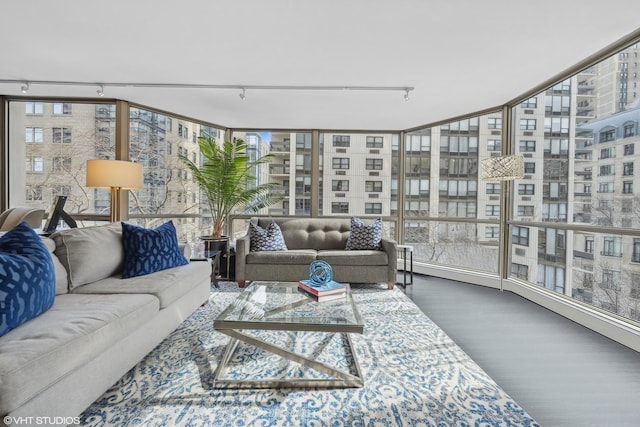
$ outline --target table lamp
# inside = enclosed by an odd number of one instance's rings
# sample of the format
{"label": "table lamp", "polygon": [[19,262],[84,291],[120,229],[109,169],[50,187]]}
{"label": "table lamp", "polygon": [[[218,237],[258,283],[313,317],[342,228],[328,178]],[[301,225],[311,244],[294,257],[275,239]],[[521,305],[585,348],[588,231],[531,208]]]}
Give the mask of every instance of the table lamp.
{"label": "table lamp", "polygon": [[128,161],[114,160],[87,160],[86,169],[86,187],[107,188],[111,189],[110,204],[110,222],[117,222],[121,220],[121,191],[131,189],[139,189],[143,188],[143,170],[142,165]]}

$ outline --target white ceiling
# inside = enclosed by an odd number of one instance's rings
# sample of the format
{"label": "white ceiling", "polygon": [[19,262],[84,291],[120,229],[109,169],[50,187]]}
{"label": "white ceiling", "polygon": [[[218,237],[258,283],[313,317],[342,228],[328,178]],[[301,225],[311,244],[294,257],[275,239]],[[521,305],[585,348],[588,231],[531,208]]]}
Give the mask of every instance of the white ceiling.
{"label": "white ceiling", "polygon": [[[136,0],[111,0],[107,2],[80,0],[3,0],[0,6],[0,80],[34,81],[38,80],[106,83],[105,97],[123,99],[232,128],[401,130],[504,104],[640,27],[640,2],[636,0],[538,0],[530,2],[510,0],[268,0]],[[402,91],[335,91],[247,90],[246,99],[241,101],[238,89],[220,89],[109,87],[110,82],[222,85],[383,86],[416,87],[405,103]],[[32,85],[28,95],[95,97],[97,87]],[[21,96],[19,83],[0,83],[0,94]]]}

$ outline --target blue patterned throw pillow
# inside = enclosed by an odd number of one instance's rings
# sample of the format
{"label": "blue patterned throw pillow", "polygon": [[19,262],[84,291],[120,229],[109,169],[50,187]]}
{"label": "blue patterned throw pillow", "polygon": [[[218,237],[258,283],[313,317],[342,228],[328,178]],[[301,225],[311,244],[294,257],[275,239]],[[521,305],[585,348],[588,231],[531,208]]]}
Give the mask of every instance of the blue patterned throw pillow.
{"label": "blue patterned throw pillow", "polygon": [[364,224],[363,221],[356,217],[351,218],[350,232],[346,244],[346,250],[381,250],[382,228],[382,221],[379,217],[369,224]]}
{"label": "blue patterned throw pillow", "polygon": [[43,313],[52,306],[55,296],[55,273],[53,261],[50,254],[42,240],[27,223],[23,222],[0,237],[0,336]]}
{"label": "blue patterned throw pillow", "polygon": [[280,228],[275,222],[273,222],[264,228],[252,223],[249,224],[250,247],[250,251],[267,251],[288,250]]}
{"label": "blue patterned throw pillow", "polygon": [[122,278],[130,278],[144,275],[170,268],[188,264],[188,260],[183,256],[178,243],[176,230],[174,224],[170,221],[154,229],[149,229],[122,222],[122,238],[124,257],[124,266]]}

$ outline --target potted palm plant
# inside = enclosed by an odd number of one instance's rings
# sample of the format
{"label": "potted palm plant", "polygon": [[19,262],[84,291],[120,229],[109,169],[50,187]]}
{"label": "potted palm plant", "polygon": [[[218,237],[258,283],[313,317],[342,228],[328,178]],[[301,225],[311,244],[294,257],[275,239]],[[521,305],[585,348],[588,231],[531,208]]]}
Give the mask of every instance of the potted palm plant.
{"label": "potted palm plant", "polygon": [[219,145],[212,137],[202,136],[198,138],[199,148],[204,160],[200,167],[183,155],[178,156],[193,175],[195,181],[206,196],[209,206],[213,223],[211,238],[218,239],[227,231],[227,222],[231,213],[240,209],[245,212],[255,212],[282,199],[271,191],[279,185],[273,183],[267,183],[257,184],[254,173],[259,165],[266,164],[271,161],[272,155],[268,154],[253,160],[249,156],[246,143],[240,139],[225,142]]}

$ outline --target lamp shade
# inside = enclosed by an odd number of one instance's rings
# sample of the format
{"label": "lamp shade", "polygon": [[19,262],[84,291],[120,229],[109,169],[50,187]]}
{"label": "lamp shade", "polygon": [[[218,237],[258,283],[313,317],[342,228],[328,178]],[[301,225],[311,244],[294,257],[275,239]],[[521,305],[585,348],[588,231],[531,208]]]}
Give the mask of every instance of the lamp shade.
{"label": "lamp shade", "polygon": [[524,160],[522,155],[508,155],[506,156],[492,157],[482,160],[481,165],[481,175],[483,180],[488,181],[506,181],[524,178]]}
{"label": "lamp shade", "polygon": [[86,171],[86,187],[111,188],[134,189],[143,188],[143,169],[141,164],[135,163],[129,161],[113,160],[87,160]]}

